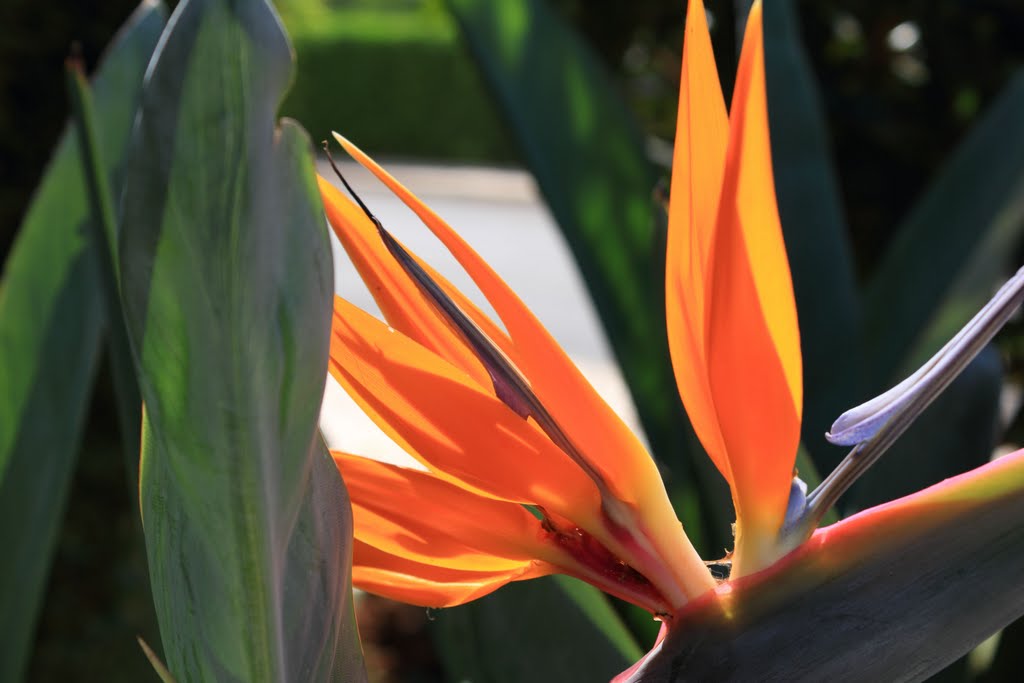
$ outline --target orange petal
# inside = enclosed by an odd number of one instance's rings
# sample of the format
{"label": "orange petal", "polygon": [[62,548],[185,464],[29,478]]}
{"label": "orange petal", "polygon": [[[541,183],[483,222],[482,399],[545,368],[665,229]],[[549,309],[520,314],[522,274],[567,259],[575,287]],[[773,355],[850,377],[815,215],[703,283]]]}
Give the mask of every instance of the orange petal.
{"label": "orange petal", "polygon": [[625,501],[634,502],[655,494],[663,487],[656,467],[637,438],[596,392],[546,330],[512,290],[452,228],[381,167],[346,139],[335,134],[348,153],[372,172],[415,212],[448,249],[470,276],[493,307],[504,324],[513,343],[513,353],[508,354],[530,382],[533,390],[578,448],[605,477],[616,496]]}
{"label": "orange petal", "polygon": [[725,162],[729,124],[714,57],[702,0],[690,0],[687,11],[676,134],[672,170],[666,263],[666,320],[671,357],[679,392],[694,429],[712,460],[728,482],[732,484],[732,475],[719,426],[707,370],[707,293],[711,250],[717,219],[721,185]]}
{"label": "orange petal", "polygon": [[[643,551],[661,558],[662,569],[667,566],[684,595],[693,596],[714,585],[697,554],[682,532],[655,464],[637,438],[596,392],[541,324],[509,287],[452,228],[389,174],[349,141],[335,134],[348,153],[372,172],[415,212],[448,249],[473,280],[505,325],[513,347],[508,354],[530,383],[532,389],[578,450],[601,475],[614,497],[629,506],[628,519],[615,519],[616,525],[635,527],[644,544],[651,544]],[[588,525],[573,515],[565,515],[588,530],[623,556],[636,555],[626,551],[605,527]],[[659,568],[643,560],[638,566],[677,605],[675,592],[657,575]]]}
{"label": "orange petal", "polygon": [[[546,528],[521,505],[482,497],[442,480],[430,473],[402,468],[356,456],[335,452],[333,456],[345,480],[352,501],[355,539],[391,556],[431,567],[481,574],[489,586],[493,574],[514,575],[535,560],[545,563],[545,573],[562,572],[589,582],[607,592],[639,605],[656,614],[672,609],[651,585],[622,570],[621,561],[606,551],[600,550],[578,530],[562,534]],[[410,566],[404,571],[423,570],[420,566]],[[427,570],[419,578],[428,578],[433,575]]]}
{"label": "orange petal", "polygon": [[545,534],[539,521],[520,505],[478,496],[426,472],[403,468],[357,456],[331,452],[344,479],[352,502],[355,538],[384,551],[415,561],[453,569],[473,571],[504,571],[521,567],[525,562],[542,557],[546,551],[543,540]]}
{"label": "orange petal", "polygon": [[512,581],[539,577],[553,573],[553,568],[542,562],[525,562],[521,566],[503,571],[481,572],[455,570],[417,562],[393,555],[356,540],[353,544],[353,565],[352,578],[354,586],[362,590],[407,603],[428,607],[448,607],[466,603],[483,596]]}
{"label": "orange petal", "polygon": [[540,505],[587,528],[599,527],[600,500],[593,482],[539,430],[510,410],[506,405],[461,370],[342,299],[336,297],[329,371],[363,409],[386,433],[439,476],[478,493],[511,502]]}
{"label": "orange petal", "polygon": [[798,442],[802,407],[802,367],[796,308],[775,197],[768,126],[761,7],[756,1],[749,16],[730,116],[730,135],[716,231],[712,252],[712,279],[707,338],[709,380],[732,476],[732,487],[737,517],[737,538],[733,569],[738,575],[755,570],[771,547],[785,515]]}
{"label": "orange petal", "polygon": [[485,385],[488,378],[486,370],[460,337],[434,312],[431,305],[387,250],[377,232],[376,228],[363,211],[342,192],[323,177],[317,176],[328,220],[387,321],[394,327],[463,370]]}

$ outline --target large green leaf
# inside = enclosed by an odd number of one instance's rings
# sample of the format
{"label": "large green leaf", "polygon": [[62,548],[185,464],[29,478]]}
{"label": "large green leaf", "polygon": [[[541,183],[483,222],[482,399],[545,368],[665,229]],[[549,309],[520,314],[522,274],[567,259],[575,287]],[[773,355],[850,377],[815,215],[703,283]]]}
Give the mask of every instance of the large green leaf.
{"label": "large green leaf", "polygon": [[820,530],[808,543],[770,569],[734,583],[731,591],[717,591],[677,616],[677,623],[662,645],[628,681],[740,680],[919,681],[938,671],[1024,613],[1024,591],[1020,591],[1020,577],[1024,571],[1024,466],[1024,454],[1018,453],[981,470]]}
{"label": "large green leaf", "polygon": [[510,584],[493,594],[469,604],[440,611],[435,622],[440,653],[444,662],[448,680],[462,680],[477,683],[518,683],[522,681],[600,681],[609,679],[643,654],[600,590],[570,578],[559,576]]}
{"label": "large green leaf", "polygon": [[976,125],[901,227],[866,289],[865,318],[872,386],[869,390],[881,389],[931,355],[986,301],[1012,264],[1008,263],[1024,229],[1024,125],[1024,72],[1013,79],[988,112]]}
{"label": "large green leaf", "polygon": [[275,123],[275,110],[291,76],[291,49],[271,7],[266,1],[188,0],[178,5],[148,75],[130,155],[119,240],[123,304],[146,406],[140,494],[153,592],[168,666],[178,680],[296,681],[366,680],[350,602],[351,514],[344,485],[316,429],[325,380],[333,291],[330,249],[307,136],[294,122]]}
{"label": "large green leaf", "polygon": [[805,400],[802,435],[820,468],[827,471],[834,467],[842,452],[824,447],[823,436],[834,418],[862,396],[857,384],[862,376],[859,342],[860,306],[838,188],[819,97],[798,30],[792,1],[774,0],[764,5],[765,53],[771,139],[776,190],[799,314],[804,371]]}
{"label": "large green leaf", "polygon": [[[0,631],[0,681],[20,681],[33,634],[50,561],[64,507],[102,339],[104,305],[90,230],[85,226],[90,213],[74,131],[66,131],[30,207],[4,271],[0,294],[0,543],[10,550],[0,568]],[[97,135],[102,167],[115,187],[145,67],[162,29],[165,14],[161,3],[144,2],[114,40],[95,78],[94,89],[98,118]]]}

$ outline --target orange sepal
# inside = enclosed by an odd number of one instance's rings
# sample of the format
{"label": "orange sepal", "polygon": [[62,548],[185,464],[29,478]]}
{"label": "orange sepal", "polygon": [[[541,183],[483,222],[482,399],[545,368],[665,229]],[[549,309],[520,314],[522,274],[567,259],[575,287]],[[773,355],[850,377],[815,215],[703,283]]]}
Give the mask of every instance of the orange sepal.
{"label": "orange sepal", "polygon": [[506,327],[514,348],[510,356],[529,381],[533,390],[580,450],[605,477],[616,496],[629,502],[651,495],[662,486],[656,467],[637,438],[597,393],[547,331],[511,289],[469,245],[442,219],[399,182],[349,141],[336,134],[335,136],[353,158],[373,173],[409,207],[442,242],[474,281]]}
{"label": "orange sepal", "polygon": [[[661,580],[650,577],[674,600],[680,587],[687,596],[702,592],[713,584],[699,557],[681,530],[656,466],[638,439],[602,399],[536,318],[508,286],[452,228],[368,156],[340,135],[334,136],[353,158],[371,171],[409,207],[445,245],[474,281],[506,327],[512,349],[504,349],[529,382],[534,392],[590,465],[599,472],[612,495],[629,509],[612,524],[634,528],[635,538],[645,545],[649,561],[660,562],[653,557],[660,557],[661,567],[640,566],[645,571],[671,572],[677,585],[674,589]],[[575,522],[606,542],[615,552],[626,553],[621,537],[611,531],[605,519],[582,520],[578,513],[566,514],[545,506]]]}
{"label": "orange sepal", "polygon": [[463,371],[344,300],[336,297],[329,365],[330,372],[369,417],[394,440],[437,475],[481,495],[519,503],[540,505],[585,527],[600,529],[600,501],[595,485],[572,460],[550,442],[541,431],[515,413]]}
{"label": "orange sepal", "polygon": [[678,114],[672,171],[666,261],[666,322],[672,362],[679,391],[691,423],[712,461],[731,485],[732,475],[709,382],[707,359],[708,280],[711,268],[710,257],[715,230],[728,138],[729,123],[719,80],[702,0],[689,0],[683,51]]}
{"label": "orange sepal", "polygon": [[750,11],[730,116],[730,134],[713,250],[707,344],[708,375],[732,475],[732,489],[737,518],[737,537],[733,568],[738,575],[759,569],[770,557],[786,510],[798,442],[802,407],[802,365],[797,317],[790,273],[775,198],[768,125],[761,5],[756,1]]}
{"label": "orange sepal", "polygon": [[554,573],[554,568],[540,561],[525,562],[519,567],[503,571],[481,572],[455,570],[417,562],[389,554],[355,539],[353,546],[352,584],[359,589],[395,600],[425,607],[448,607],[463,604],[484,596],[512,581],[539,577]]}
{"label": "orange sepal", "polygon": [[[465,371],[482,384],[486,384],[488,377],[486,370],[460,337],[435,312],[414,283],[386,248],[372,222],[358,206],[322,176],[317,178],[329,223],[387,321],[406,335]],[[455,289],[427,267],[421,263],[449,291]],[[465,311],[472,312],[473,306],[466,301],[458,301]],[[491,329],[492,338],[501,341],[502,333]]]}
{"label": "orange sepal", "polygon": [[539,521],[520,505],[476,495],[426,472],[404,468],[354,455],[331,452],[345,481],[353,508],[355,538],[383,551],[414,561],[457,570],[490,572],[514,570],[532,559],[543,557],[546,551],[543,540],[546,534]]}

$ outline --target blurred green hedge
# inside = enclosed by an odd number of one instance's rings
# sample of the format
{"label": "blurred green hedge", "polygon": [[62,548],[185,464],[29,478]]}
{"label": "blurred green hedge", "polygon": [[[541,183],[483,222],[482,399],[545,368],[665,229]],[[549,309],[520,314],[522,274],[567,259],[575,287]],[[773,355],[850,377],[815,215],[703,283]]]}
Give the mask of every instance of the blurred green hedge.
{"label": "blurred green hedge", "polygon": [[283,115],[298,119],[316,140],[327,138],[335,129],[375,154],[463,161],[507,162],[515,160],[517,153],[482,82],[477,69],[460,44],[456,26],[440,0],[327,3],[320,0],[290,0],[278,3],[297,53],[298,76],[282,108]]}

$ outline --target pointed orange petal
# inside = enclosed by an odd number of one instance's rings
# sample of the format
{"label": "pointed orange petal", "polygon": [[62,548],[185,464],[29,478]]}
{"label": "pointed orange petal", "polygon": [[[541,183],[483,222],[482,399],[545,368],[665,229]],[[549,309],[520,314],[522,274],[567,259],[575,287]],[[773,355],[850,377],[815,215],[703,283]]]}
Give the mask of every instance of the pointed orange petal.
{"label": "pointed orange petal", "polygon": [[455,570],[417,562],[389,554],[357,540],[353,544],[353,565],[352,578],[354,586],[362,590],[403,602],[428,607],[447,607],[463,604],[488,594],[512,581],[539,577],[553,573],[553,568],[542,562],[524,562],[521,566],[503,571],[481,572]]}
{"label": "pointed orange petal", "polygon": [[539,521],[520,505],[478,496],[426,472],[407,469],[357,456],[331,452],[344,479],[351,498],[356,538],[383,551],[412,560],[447,568],[472,571],[502,571],[514,569],[545,554],[543,530]]}
{"label": "pointed orange petal", "polygon": [[758,559],[772,545],[785,513],[798,443],[802,406],[802,368],[798,324],[790,274],[776,203],[769,139],[760,1],[754,3],[748,21],[730,117],[731,129],[715,239],[712,249],[712,279],[707,342],[709,377],[721,431],[733,476],[732,487],[737,516],[737,547],[733,567],[739,574],[757,569]]}
{"label": "pointed orange petal", "polygon": [[728,121],[702,0],[690,0],[687,11],[675,146],[672,171],[666,264],[666,321],[672,361],[679,392],[694,429],[712,460],[728,482],[733,480],[719,426],[707,370],[706,328],[711,247],[714,235],[728,138]]}
{"label": "pointed orange petal", "polygon": [[[351,496],[356,540],[396,558],[437,568],[481,575],[490,586],[493,573],[504,577],[515,575],[536,560],[544,563],[544,573],[562,572],[589,582],[607,592],[658,614],[672,609],[651,585],[622,570],[621,560],[593,546],[593,540],[560,519],[554,526],[565,529],[562,533],[544,527],[541,522],[520,505],[479,496],[426,472],[411,470],[357,456],[332,452]],[[405,571],[423,570],[418,565],[406,567]],[[428,579],[433,575],[427,570],[421,577]]]}
{"label": "pointed orange petal", "polygon": [[460,337],[436,314],[429,303],[384,246],[375,226],[358,206],[323,177],[317,176],[328,220],[387,321],[394,327],[463,370],[485,385],[488,378],[486,370]]}
{"label": "pointed orange petal", "polygon": [[663,486],[656,468],[640,442],[596,392],[537,319],[508,286],[452,228],[388,173],[349,141],[336,134],[336,138],[353,158],[371,171],[416,213],[449,250],[474,281],[503,322],[513,343],[513,353],[509,354],[531,384],[532,389],[580,450],[605,477],[617,498],[633,503],[648,496],[663,495]]}
{"label": "pointed orange petal", "polygon": [[389,436],[440,476],[483,495],[519,503],[540,505],[585,527],[596,527],[601,504],[595,486],[571,459],[551,443],[542,432],[510,410],[503,402],[459,369],[344,300],[336,298],[329,371],[360,406]]}
{"label": "pointed orange petal", "polygon": [[[389,174],[350,142],[335,133],[336,138],[353,158],[370,170],[419,216],[467,272],[495,310],[508,331],[514,349],[508,354],[531,384],[531,388],[589,464],[599,472],[614,497],[628,506],[625,516],[614,520],[616,525],[636,528],[635,540],[641,540],[646,547],[627,550],[607,525],[588,523],[570,514],[564,515],[592,533],[621,556],[638,560],[637,568],[645,572],[677,607],[681,595],[692,596],[711,588],[713,582],[678,522],[655,464],[637,438],[596,392],[541,324],[509,287],[452,228]],[[670,586],[661,575],[666,570],[673,575],[676,586]]]}

